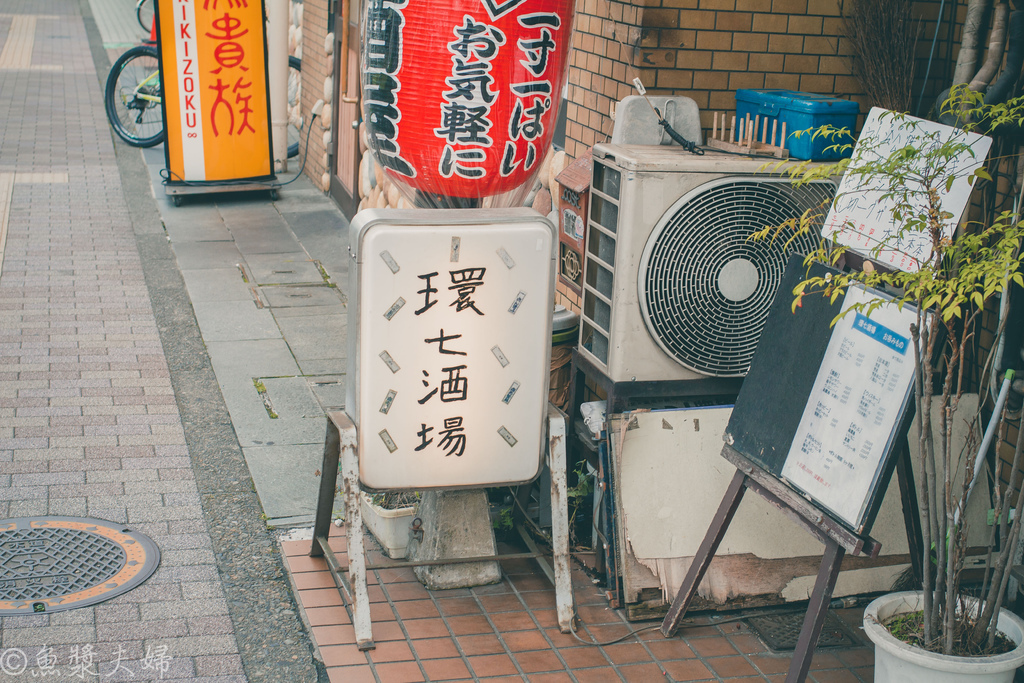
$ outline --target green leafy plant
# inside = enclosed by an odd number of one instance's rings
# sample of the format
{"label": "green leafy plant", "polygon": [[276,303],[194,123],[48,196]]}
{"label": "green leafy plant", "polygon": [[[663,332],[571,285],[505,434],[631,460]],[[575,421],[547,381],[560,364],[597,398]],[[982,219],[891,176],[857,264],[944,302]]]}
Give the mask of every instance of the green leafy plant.
{"label": "green leafy plant", "polygon": [[576,484],[567,489],[569,512],[569,527],[573,536],[574,544],[579,545],[579,541],[575,529],[577,514],[586,502],[588,497],[594,491],[594,479],[587,470],[587,460],[580,460],[572,471],[576,478]]}
{"label": "green leafy plant", "polygon": [[495,530],[502,531],[509,531],[513,529],[514,523],[512,507],[509,506],[499,508],[498,513],[492,521],[492,525]]}
{"label": "green leafy plant", "polygon": [[[1024,121],[1024,101],[1017,99],[1001,105],[983,106],[981,96],[964,87],[955,90],[942,109],[959,117],[959,131],[951,136],[922,131],[917,120],[895,112],[882,115],[890,129],[913,130],[915,143],[894,147],[885,140],[861,135],[854,158],[827,165],[797,164],[787,170],[799,183],[846,174],[857,181],[856,186],[879,188],[889,206],[894,231],[874,248],[868,257],[878,259],[883,251],[907,240],[925,238],[928,255],[914,271],[846,267],[849,248],[826,240],[804,261],[839,268],[838,272],[821,277],[809,276],[794,289],[794,310],[806,296],[825,296],[834,302],[850,287],[863,286],[885,290],[900,308],[912,304],[918,312],[911,330],[916,372],[914,393],[917,415],[918,474],[917,491],[923,538],[923,614],[913,629],[916,645],[945,654],[989,654],[997,649],[996,621],[1006,594],[1012,552],[1020,540],[1024,495],[1022,483],[1022,437],[1016,441],[1008,483],[996,476],[989,481],[974,481],[975,465],[983,427],[981,414],[963,416],[960,404],[963,395],[987,381],[994,354],[977,354],[980,322],[1000,294],[1014,286],[1024,286],[1021,270],[1021,244],[1024,231],[1018,203],[983,220],[962,222],[951,235],[945,225],[955,219],[943,204],[943,196],[957,180],[958,161],[975,156],[967,132],[990,133],[1006,126],[1017,130]],[[976,485],[975,495],[989,495],[995,507],[984,577],[973,601],[967,599],[964,571],[968,542],[965,515],[968,493]],[[823,216],[809,212],[780,226],[769,226],[754,237],[761,239],[782,239],[783,230],[809,231]],[[970,426],[967,447],[961,450],[951,437],[955,420],[966,420]],[[982,166],[968,173],[972,186],[992,179],[990,173]],[[885,302],[877,299],[847,309],[868,315]],[[831,136],[835,131],[824,128],[804,134]],[[930,407],[937,404],[938,424],[932,424]],[[1005,428],[1010,420],[1005,410],[1001,416]]]}

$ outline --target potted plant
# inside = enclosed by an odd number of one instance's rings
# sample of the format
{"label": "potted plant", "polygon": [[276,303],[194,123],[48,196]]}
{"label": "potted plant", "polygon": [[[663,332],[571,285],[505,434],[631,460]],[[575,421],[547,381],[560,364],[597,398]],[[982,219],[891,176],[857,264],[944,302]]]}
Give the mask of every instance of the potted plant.
{"label": "potted plant", "polygon": [[[962,681],[971,679],[968,670],[979,669],[992,680],[1012,681],[1014,670],[1024,662],[1024,623],[1003,607],[1014,552],[1020,539],[1024,500],[1021,469],[1023,436],[1019,430],[1015,446],[1000,454],[1010,467],[1007,483],[998,474],[989,481],[977,475],[976,460],[987,457],[988,445],[982,446],[986,422],[981,414],[967,415],[959,404],[966,391],[989,392],[986,383],[999,381],[992,369],[995,353],[978,353],[982,319],[996,308],[999,298],[1011,289],[1024,286],[1021,270],[1021,246],[1024,224],[1012,209],[996,211],[986,218],[960,223],[942,203],[950,189],[965,176],[972,186],[993,179],[984,166],[958,163],[975,155],[971,132],[996,133],[1010,126],[1017,131],[1024,117],[1024,102],[1017,100],[1001,105],[982,106],[979,95],[965,88],[956,90],[944,108],[961,116],[957,130],[938,133],[918,119],[886,111],[884,134],[861,135],[852,158],[826,165],[800,164],[788,171],[801,182],[842,175],[853,192],[873,191],[892,222],[891,232],[874,244],[864,262],[841,243],[825,240],[806,260],[840,269],[825,277],[807,277],[795,288],[794,310],[802,297],[820,294],[837,299],[848,287],[860,285],[887,291],[899,306],[914,305],[918,313],[911,331],[916,372],[914,397],[919,429],[909,437],[917,442],[916,484],[924,551],[921,591],[911,594],[895,594],[875,600],[865,613],[865,630],[876,644],[876,680]],[[964,572],[968,543],[964,514],[969,495],[990,497],[994,511],[984,574],[977,582],[968,580]],[[903,270],[877,267],[897,245],[904,246],[922,239],[919,267]],[[1019,427],[1002,406],[988,407],[999,435]],[[764,229],[757,237],[770,238],[780,226],[805,230],[822,217],[807,214],[784,225]],[[955,419],[970,423],[968,444],[962,451],[950,436]],[[997,350],[1005,321],[1001,321],[987,347]],[[883,302],[879,299],[851,309],[869,314]],[[894,129],[913,142],[893,145]],[[927,671],[907,675],[905,666],[923,665]],[[803,134],[833,135],[825,128]]]}
{"label": "potted plant", "polygon": [[410,527],[414,517],[418,494],[411,492],[394,492],[370,494],[362,491],[361,496],[362,515],[365,525],[377,540],[387,556],[393,559],[406,559]]}

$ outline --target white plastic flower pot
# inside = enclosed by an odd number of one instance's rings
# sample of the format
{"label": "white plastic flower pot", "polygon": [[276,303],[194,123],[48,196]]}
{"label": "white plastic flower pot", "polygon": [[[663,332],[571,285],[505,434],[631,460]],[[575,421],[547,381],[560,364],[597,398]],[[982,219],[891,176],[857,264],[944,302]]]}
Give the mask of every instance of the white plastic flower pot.
{"label": "white plastic flower pot", "polygon": [[386,509],[373,504],[370,498],[366,493],[362,493],[361,498],[362,513],[364,523],[382,547],[387,556],[393,559],[406,559],[409,534],[409,530],[416,508],[412,506],[396,509]]}
{"label": "white plastic flower pot", "polygon": [[932,653],[907,644],[892,636],[883,624],[893,616],[923,609],[923,595],[913,591],[887,594],[870,603],[864,613],[863,625],[865,633],[875,645],[874,681],[880,683],[1012,683],[1016,669],[1024,663],[1024,621],[1004,608],[1001,612],[998,621],[998,629],[1018,645],[1015,649],[1005,654],[981,657],[959,657]]}

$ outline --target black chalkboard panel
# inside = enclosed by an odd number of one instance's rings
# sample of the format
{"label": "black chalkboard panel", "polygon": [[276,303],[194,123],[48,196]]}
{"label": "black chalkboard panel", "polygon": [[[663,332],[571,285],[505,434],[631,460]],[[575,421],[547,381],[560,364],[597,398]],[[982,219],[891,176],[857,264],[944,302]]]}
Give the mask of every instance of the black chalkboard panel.
{"label": "black chalkboard panel", "polygon": [[801,306],[792,311],[793,290],[798,283],[810,276],[824,276],[830,269],[814,264],[809,272],[803,264],[803,256],[793,255],[790,259],[772,306],[749,370],[736,401],[726,434],[732,447],[772,474],[780,475],[830,338],[830,323],[840,310],[839,304],[831,305],[828,299],[820,295],[803,297]]}

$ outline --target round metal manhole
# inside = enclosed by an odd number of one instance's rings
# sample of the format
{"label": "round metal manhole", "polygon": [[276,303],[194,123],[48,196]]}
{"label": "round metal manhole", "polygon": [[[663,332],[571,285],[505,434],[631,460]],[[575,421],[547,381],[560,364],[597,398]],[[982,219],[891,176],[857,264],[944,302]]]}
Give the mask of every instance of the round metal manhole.
{"label": "round metal manhole", "polygon": [[92,518],[60,517],[37,517],[0,520],[0,615],[5,616],[68,610],[105,601],[137,587],[154,573],[160,561],[160,551],[151,539],[120,524]]}

